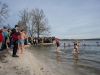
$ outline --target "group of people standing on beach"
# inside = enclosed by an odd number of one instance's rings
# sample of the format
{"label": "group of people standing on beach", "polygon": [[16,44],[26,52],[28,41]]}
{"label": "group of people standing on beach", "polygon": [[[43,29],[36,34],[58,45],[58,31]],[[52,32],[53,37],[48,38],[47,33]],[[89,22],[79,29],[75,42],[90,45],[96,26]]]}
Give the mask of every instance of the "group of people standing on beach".
{"label": "group of people standing on beach", "polygon": [[42,45],[44,43],[53,43],[53,42],[55,39],[55,37],[42,37],[30,36],[32,37],[28,37],[29,43],[31,43],[31,45]]}
{"label": "group of people standing on beach", "polygon": [[6,27],[4,27],[4,28],[0,30],[0,50],[5,50],[3,49],[7,48],[11,46],[11,42],[10,37],[11,39],[10,35],[11,31],[9,28],[8,31]]}
{"label": "group of people standing on beach", "polygon": [[4,28],[0,30],[0,51],[4,51],[3,50],[11,48],[13,44],[13,50],[12,57],[20,57],[16,54],[19,53],[24,54],[24,46],[25,40],[27,37],[27,35],[26,35],[24,30],[19,31],[19,26],[17,25],[14,26],[16,27],[11,30],[12,29],[7,29],[5,26]]}

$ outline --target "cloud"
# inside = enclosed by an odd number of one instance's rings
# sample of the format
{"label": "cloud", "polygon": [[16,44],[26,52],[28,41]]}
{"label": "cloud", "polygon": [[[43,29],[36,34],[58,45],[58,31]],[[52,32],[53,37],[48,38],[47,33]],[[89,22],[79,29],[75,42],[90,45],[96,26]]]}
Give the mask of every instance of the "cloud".
{"label": "cloud", "polygon": [[99,38],[100,36],[99,32],[100,28],[100,0],[41,0],[43,1],[39,0],[19,0],[13,1],[15,0],[6,1],[8,0],[3,0],[3,2],[6,2],[11,10],[10,14],[10,18],[9,19],[6,23],[10,23],[11,26],[15,25],[18,21],[20,19],[18,15],[19,15],[19,10],[22,10],[27,7],[29,11],[32,9],[36,8],[37,7],[41,9],[43,9],[44,12],[49,21],[49,25],[50,25],[52,29],[51,30],[51,36],[55,36],[61,38],[92,38],[96,37]]}

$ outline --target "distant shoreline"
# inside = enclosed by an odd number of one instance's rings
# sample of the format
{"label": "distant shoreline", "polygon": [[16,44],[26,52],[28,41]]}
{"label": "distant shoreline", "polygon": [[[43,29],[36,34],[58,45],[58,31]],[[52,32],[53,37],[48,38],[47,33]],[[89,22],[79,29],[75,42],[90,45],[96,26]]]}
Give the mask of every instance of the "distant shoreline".
{"label": "distant shoreline", "polygon": [[[75,40],[75,39],[58,39],[61,41],[66,41]],[[100,39],[76,39],[78,40],[100,40]]]}

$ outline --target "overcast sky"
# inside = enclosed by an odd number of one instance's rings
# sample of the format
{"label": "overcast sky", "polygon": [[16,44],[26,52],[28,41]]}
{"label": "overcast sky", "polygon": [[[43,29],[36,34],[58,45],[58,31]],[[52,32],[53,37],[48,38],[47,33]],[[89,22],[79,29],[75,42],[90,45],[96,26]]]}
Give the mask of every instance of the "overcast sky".
{"label": "overcast sky", "polygon": [[28,10],[30,10],[36,8],[43,9],[44,13],[48,19],[49,21],[49,25],[50,25],[52,29],[51,30],[51,35],[49,36],[55,36],[59,38],[70,39],[77,39],[81,38],[79,39],[94,38],[100,38],[100,0],[0,0],[0,1],[4,3],[4,2],[8,5],[10,10],[11,10],[9,14],[10,16],[10,17],[6,23],[4,24],[8,24],[9,23],[13,28],[14,26],[14,25],[18,23],[19,17],[19,13],[20,15],[19,11],[25,9],[23,8],[28,8]]}

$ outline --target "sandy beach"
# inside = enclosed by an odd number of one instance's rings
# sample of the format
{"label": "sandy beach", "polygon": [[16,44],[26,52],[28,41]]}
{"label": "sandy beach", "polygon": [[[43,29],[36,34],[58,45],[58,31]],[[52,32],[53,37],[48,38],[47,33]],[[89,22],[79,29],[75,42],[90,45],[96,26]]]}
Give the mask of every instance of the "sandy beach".
{"label": "sandy beach", "polygon": [[[0,53],[0,75],[91,75],[99,75],[100,73],[100,56],[99,58],[100,52],[100,46],[96,46],[96,41],[86,41],[82,43],[81,43],[79,47],[80,54],[72,54],[73,46],[64,48],[65,47],[61,46],[61,51],[60,53],[56,53],[55,50],[56,50],[56,46],[26,46],[25,49],[25,54],[17,54],[20,56],[17,58],[15,58],[11,56],[12,54],[12,50],[6,50],[2,52],[1,50]],[[83,46],[81,45],[85,43],[86,44],[91,44],[91,46]],[[64,41],[60,42],[62,43],[66,42]]]}
{"label": "sandy beach", "polygon": [[4,54],[0,60],[0,75],[54,75],[54,74],[50,72],[48,68],[46,67],[41,63],[40,62],[40,61],[35,58],[32,53],[31,54],[28,50],[29,47],[26,47],[25,50],[25,54],[17,54],[20,56],[18,58],[12,57],[11,58],[12,50],[5,51],[3,52]]}

